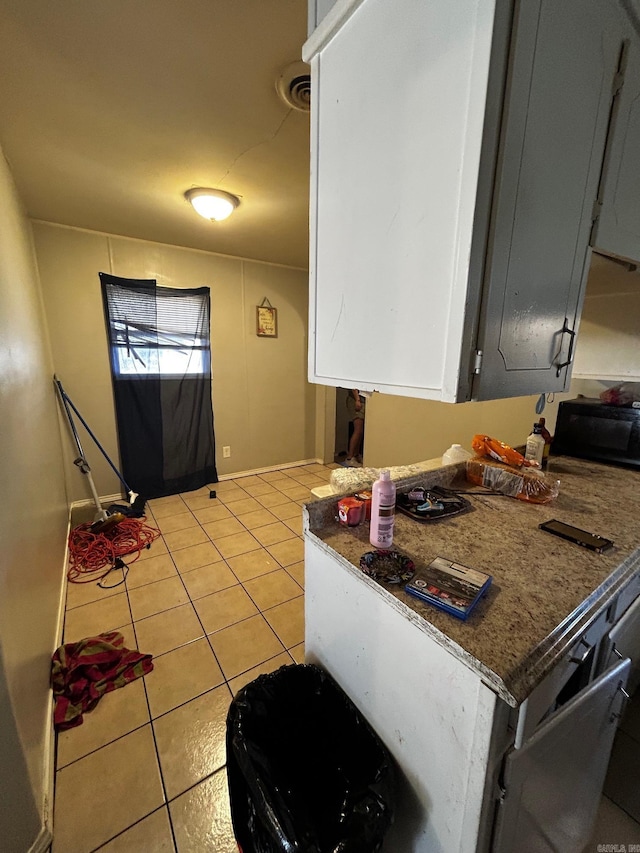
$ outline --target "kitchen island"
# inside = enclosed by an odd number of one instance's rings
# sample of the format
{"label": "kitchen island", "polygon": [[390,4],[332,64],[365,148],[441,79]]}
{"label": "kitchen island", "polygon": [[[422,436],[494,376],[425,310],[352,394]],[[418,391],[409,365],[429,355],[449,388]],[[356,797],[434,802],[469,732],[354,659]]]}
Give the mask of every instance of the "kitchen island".
{"label": "kitchen island", "polygon": [[[372,724],[394,756],[400,769],[398,816],[384,849],[390,851],[508,850],[516,832],[519,851],[528,849],[520,839],[549,823],[569,824],[550,831],[552,840],[530,849],[554,849],[553,842],[576,851],[589,832],[613,734],[608,730],[586,761],[572,771],[572,754],[562,759],[571,780],[587,776],[592,783],[572,804],[561,790],[554,792],[551,805],[535,816],[528,798],[539,799],[504,761],[525,756],[530,743],[542,742],[545,751],[557,752],[557,737],[561,744],[586,719],[582,737],[598,738],[600,730],[587,700],[605,673],[606,633],[640,592],[640,523],[637,508],[638,472],[564,457],[551,458],[549,475],[560,480],[560,496],[550,504],[537,505],[490,493],[465,481],[463,465],[448,466],[398,483],[399,491],[414,485],[443,486],[467,493],[471,512],[423,524],[398,513],[393,545],[421,568],[438,555],[493,575],[493,586],[465,623],[410,596],[400,588],[375,582],[359,570],[360,555],[370,550],[367,525],[348,528],[336,523],[336,496],[307,505],[305,513],[306,571],[306,659],[328,669]],[[599,555],[539,530],[538,524],[553,517],[614,540],[614,549]],[[602,713],[615,726],[618,686],[626,674],[616,669],[605,678],[609,687]],[[572,717],[567,685],[573,692],[577,716]],[[505,771],[516,780],[509,791],[504,788]]]}

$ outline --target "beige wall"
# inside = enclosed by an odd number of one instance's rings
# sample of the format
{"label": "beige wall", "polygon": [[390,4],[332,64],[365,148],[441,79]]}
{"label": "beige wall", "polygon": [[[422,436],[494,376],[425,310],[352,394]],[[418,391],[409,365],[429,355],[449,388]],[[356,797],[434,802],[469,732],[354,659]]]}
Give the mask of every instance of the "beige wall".
{"label": "beige wall", "polygon": [[[515,398],[507,400],[475,403],[451,404],[374,394],[368,402],[365,432],[365,465],[376,467],[407,464],[440,456],[453,443],[459,443],[471,451],[471,439],[475,433],[485,433],[512,445],[523,444],[538,417],[535,412],[536,397]],[[555,413],[560,395],[556,395],[556,404],[547,406],[543,415],[551,422],[555,423]]]}
{"label": "beige wall", "polygon": [[30,226],[23,212],[6,162],[0,150],[0,436],[0,468],[4,493],[0,513],[0,847],[7,853],[25,853],[38,839],[47,841],[45,825],[50,819],[51,768],[50,763],[51,712],[49,683],[50,657],[56,646],[65,549],[67,510],[55,397],[51,378],[52,366],[33,253]]}
{"label": "beige wall", "polygon": [[[306,271],[41,223],[34,223],[35,244],[51,338],[55,369],[66,390],[115,463],[119,462],[107,347],[98,275],[102,271],[125,277],[156,279],[159,285],[178,287],[211,287],[211,329],[214,414],[218,471],[220,475],[315,458],[316,390],[306,382],[308,289]],[[80,436],[100,495],[119,493],[119,483],[90,440]],[[266,296],[278,312],[278,338],[256,337],[256,307]],[[70,441],[65,441],[66,469],[73,501],[90,497],[86,483],[72,465]],[[222,459],[222,446],[231,446],[231,458]]]}
{"label": "beige wall", "polygon": [[587,286],[579,333],[576,346],[574,377],[579,378],[608,380],[610,385],[613,381],[640,381],[640,270],[630,270],[627,266],[594,254]]}

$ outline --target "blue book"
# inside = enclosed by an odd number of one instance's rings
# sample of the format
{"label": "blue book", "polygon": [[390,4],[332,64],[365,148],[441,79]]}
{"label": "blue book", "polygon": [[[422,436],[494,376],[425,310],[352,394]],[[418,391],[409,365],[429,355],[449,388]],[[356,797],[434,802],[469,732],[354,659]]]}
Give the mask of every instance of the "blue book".
{"label": "blue book", "polygon": [[405,585],[405,592],[451,614],[459,619],[466,620],[482,596],[486,593],[492,582],[492,576],[438,556],[426,568],[418,570],[411,581]]}

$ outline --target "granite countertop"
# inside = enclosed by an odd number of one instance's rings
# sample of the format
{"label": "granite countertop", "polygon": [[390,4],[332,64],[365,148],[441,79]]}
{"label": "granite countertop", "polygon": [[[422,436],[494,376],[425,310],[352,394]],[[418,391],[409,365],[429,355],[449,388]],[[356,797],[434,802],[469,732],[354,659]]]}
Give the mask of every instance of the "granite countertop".
{"label": "granite countertop", "polygon": [[[567,457],[551,457],[548,475],[560,480],[560,496],[547,505],[537,505],[487,492],[464,479],[464,462],[397,482],[399,492],[417,484],[438,485],[478,494],[466,495],[474,507],[470,512],[437,521],[422,523],[397,513],[393,547],[412,558],[419,569],[438,555],[493,575],[493,585],[465,623],[407,594],[399,587],[382,585],[364,575],[359,568],[360,555],[373,549],[368,540],[368,523],[348,528],[336,522],[336,495],[307,504],[308,526],[304,534],[335,556],[419,628],[427,632],[470,667],[511,706],[518,706],[561,658],[576,639],[640,569],[640,523],[639,500],[640,472]],[[615,548],[599,555],[538,529],[539,523],[554,518],[611,539]]]}

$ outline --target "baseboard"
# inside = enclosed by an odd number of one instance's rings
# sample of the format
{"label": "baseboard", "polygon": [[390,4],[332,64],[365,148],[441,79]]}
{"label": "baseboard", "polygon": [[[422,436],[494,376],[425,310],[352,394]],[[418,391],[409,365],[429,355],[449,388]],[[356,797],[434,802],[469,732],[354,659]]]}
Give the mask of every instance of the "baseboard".
{"label": "baseboard", "polygon": [[[100,496],[100,501],[103,506],[107,507],[111,504],[116,503],[122,503],[128,499],[123,498],[122,494],[112,494],[114,495]],[[71,510],[75,508],[81,508],[89,506],[95,506],[95,502],[91,499],[85,499],[72,502],[70,506]]]}
{"label": "baseboard", "polygon": [[[49,691],[47,703],[47,718],[50,722],[46,730],[44,748],[45,760],[43,771],[43,793],[42,815],[43,825],[36,840],[30,849],[28,853],[44,853],[50,848],[53,838],[52,834],[54,809],[56,746],[56,740],[53,719],[54,704],[53,691]],[[55,642],[56,649],[62,644],[63,636],[66,605],[67,579],[67,571],[69,552],[69,535],[71,528],[71,518],[72,508],[70,506],[68,516],[60,592],[58,603]]]}
{"label": "baseboard", "polygon": [[58,603],[56,637],[56,648],[62,643],[65,611],[67,584],[67,570],[69,554],[69,537],[71,529],[72,519],[72,510],[75,504],[71,504],[68,515],[64,557],[62,571],[62,580],[60,594]]}
{"label": "baseboard", "polygon": [[[308,459],[285,463],[221,475],[219,477],[220,482],[247,476],[255,475],[312,464],[324,464],[320,459],[316,458]],[[127,500],[120,494],[100,496],[100,501],[103,506],[107,507],[111,504],[116,503],[122,503]],[[71,510],[96,505],[92,499],[83,499],[71,503]]]}
{"label": "baseboard", "polygon": [[237,478],[265,473],[312,464],[325,464],[317,458],[309,459],[287,463],[283,463],[276,465],[221,475],[219,477],[219,482]]}
{"label": "baseboard", "polygon": [[45,853],[51,846],[53,839],[51,832],[46,826],[43,826],[40,831],[38,836],[33,844],[29,849],[28,853]]}

